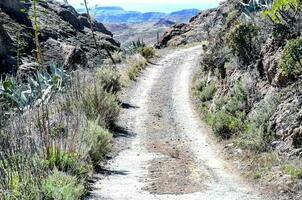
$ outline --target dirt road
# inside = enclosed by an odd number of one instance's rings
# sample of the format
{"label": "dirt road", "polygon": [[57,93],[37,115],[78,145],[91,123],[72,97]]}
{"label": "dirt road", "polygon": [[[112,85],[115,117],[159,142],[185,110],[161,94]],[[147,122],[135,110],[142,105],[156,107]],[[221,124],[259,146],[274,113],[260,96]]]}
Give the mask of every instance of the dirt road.
{"label": "dirt road", "polygon": [[198,61],[198,57],[201,51],[201,46],[176,50],[164,57],[155,65],[150,66],[144,73],[129,93],[128,105],[122,112],[119,124],[135,135],[125,139],[130,145],[110,161],[108,167],[109,175],[96,183],[91,199],[134,200],[151,200],[155,199],[170,200],[246,200],[263,199],[252,189],[240,180],[238,175],[234,174],[227,169],[226,163],[219,158],[214,146],[207,137],[209,133],[198,117],[190,100],[190,87],[193,73]]}

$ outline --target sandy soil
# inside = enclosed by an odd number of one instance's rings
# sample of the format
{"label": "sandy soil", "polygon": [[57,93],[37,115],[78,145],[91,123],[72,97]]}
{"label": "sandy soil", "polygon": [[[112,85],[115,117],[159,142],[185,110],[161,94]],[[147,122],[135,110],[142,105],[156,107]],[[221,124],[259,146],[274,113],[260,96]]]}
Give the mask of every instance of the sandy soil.
{"label": "sandy soil", "polygon": [[190,88],[193,73],[196,68],[201,47],[197,46],[192,48],[174,50],[146,70],[138,81],[131,89],[123,100],[124,108],[120,117],[119,124],[121,134],[117,135],[117,146],[124,148],[110,161],[103,173],[95,184],[90,199],[127,200],[151,200],[156,199],[187,200],[247,200],[266,199],[261,197],[257,190],[242,181],[238,175],[230,170],[227,163],[222,160],[214,144],[208,136],[210,134],[208,130],[201,122],[190,101]]}

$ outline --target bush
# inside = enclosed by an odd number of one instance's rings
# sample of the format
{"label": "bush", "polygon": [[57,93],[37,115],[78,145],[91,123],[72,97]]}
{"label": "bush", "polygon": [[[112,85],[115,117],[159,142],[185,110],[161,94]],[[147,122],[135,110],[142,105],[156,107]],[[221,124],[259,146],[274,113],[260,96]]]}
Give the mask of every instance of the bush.
{"label": "bush", "polygon": [[213,130],[215,135],[219,136],[225,139],[229,139],[234,135],[239,134],[244,128],[244,123],[246,116],[245,110],[247,102],[247,93],[246,89],[241,82],[237,82],[234,86],[231,92],[231,97],[227,98],[222,97],[215,102],[216,107],[212,115],[212,124]]}
{"label": "bush", "polygon": [[122,86],[120,80],[120,75],[116,68],[110,67],[104,67],[106,68],[98,69],[96,73],[96,78],[98,82],[97,84],[101,84],[106,92],[114,93],[115,94],[121,90]]}
{"label": "bush", "polygon": [[136,79],[140,72],[146,68],[147,64],[147,60],[141,56],[137,55],[136,55],[128,59],[128,64],[129,66],[127,71],[127,75],[129,79],[133,81],[136,80]]}
{"label": "bush", "polygon": [[154,48],[150,47],[141,47],[143,48],[139,48],[138,52],[145,58],[148,60],[149,59],[153,58],[155,56],[155,52]]}
{"label": "bush", "polygon": [[106,155],[111,149],[111,144],[112,134],[108,131],[100,126],[95,122],[89,120],[87,128],[83,130],[83,139],[89,148],[88,147],[90,157],[92,160],[94,165],[96,166],[100,161],[104,160],[104,159]]}
{"label": "bush", "polygon": [[284,171],[294,178],[301,179],[302,179],[302,167],[298,168],[299,167],[295,167],[291,165],[284,165],[283,168]]}
{"label": "bush", "polygon": [[202,102],[206,102],[212,100],[216,92],[216,86],[214,82],[210,83],[210,84],[205,86],[199,85],[199,91],[197,93],[198,97]]}
{"label": "bush", "polygon": [[54,170],[52,169],[56,168],[61,171],[65,172],[69,172],[72,170],[74,171],[77,167],[78,155],[75,153],[64,152],[59,149],[60,148],[54,147],[50,147],[49,149],[48,147],[47,154],[45,164],[47,165],[49,169]]}
{"label": "bush", "polygon": [[[40,185],[38,175],[42,175],[36,171],[30,171],[35,167],[31,166],[26,163],[18,161],[18,157],[14,159],[6,160],[2,160],[0,165],[0,175],[4,177],[0,184],[0,196],[2,200],[21,199],[27,200],[36,199],[41,199],[42,197],[40,190]],[[19,169],[22,167],[24,169]],[[35,174],[31,173],[35,172]]]}
{"label": "bush", "polygon": [[85,192],[85,189],[83,185],[77,181],[76,177],[68,175],[55,169],[42,183],[41,189],[44,196],[44,199],[49,200],[54,200],[52,199],[61,200],[74,200],[81,199]]}
{"label": "bush", "polygon": [[282,55],[280,64],[283,71],[287,76],[292,76],[290,75],[296,76],[300,75],[302,72],[302,37],[300,37],[300,38],[292,40],[291,40],[287,43],[285,47]]}
{"label": "bush", "polygon": [[222,139],[227,139],[231,138],[231,136],[237,133],[241,130],[242,124],[243,123],[241,119],[234,116],[224,111],[218,111],[214,116],[212,125],[213,129],[215,135],[224,138]]}
{"label": "bush", "polygon": [[249,24],[242,24],[240,23],[235,26],[234,27],[228,35],[227,37],[227,41],[228,45],[231,49],[234,55],[238,56],[240,60],[242,60],[243,64],[247,64],[247,65],[254,61],[255,58],[258,54],[256,46],[256,42],[258,34],[258,28],[256,28],[256,26]]}
{"label": "bush", "polygon": [[82,87],[81,92],[81,97],[80,108],[85,112],[87,117],[91,120],[98,120],[98,121],[101,126],[108,127],[112,125],[116,120],[119,114],[119,110],[120,110],[116,95],[114,94],[109,93],[104,90],[102,85],[97,82],[93,85],[86,85]]}
{"label": "bush", "polygon": [[269,124],[269,120],[274,113],[279,103],[279,99],[275,95],[270,97],[260,102],[252,112],[247,123],[246,122],[246,127],[243,133],[239,135],[239,136],[236,142],[239,147],[243,148],[248,149],[256,151],[262,151],[267,150],[269,143],[273,140],[274,136],[271,131]]}
{"label": "bush", "polygon": [[264,12],[265,15],[269,16],[272,21],[276,23],[287,23],[293,19],[294,17],[290,16],[292,15],[294,16],[297,14],[292,14],[288,11],[292,10],[297,11],[301,10],[302,6],[302,4],[301,0],[275,0],[273,3],[272,7]]}

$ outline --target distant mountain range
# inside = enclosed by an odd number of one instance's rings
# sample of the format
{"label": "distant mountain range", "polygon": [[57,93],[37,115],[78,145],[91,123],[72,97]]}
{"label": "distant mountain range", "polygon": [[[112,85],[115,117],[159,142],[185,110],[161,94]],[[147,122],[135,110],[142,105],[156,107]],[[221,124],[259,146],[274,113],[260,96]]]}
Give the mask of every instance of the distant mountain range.
{"label": "distant mountain range", "polygon": [[123,7],[118,7],[112,6],[114,7],[97,7],[95,8],[91,11],[96,19],[98,21],[105,24],[123,24],[138,23],[153,22],[157,22],[161,20],[165,20],[177,23],[187,23],[190,19],[192,17],[196,15],[200,12],[198,9],[188,9],[170,13],[154,12],[149,12],[145,13],[134,11],[127,11],[122,8]]}

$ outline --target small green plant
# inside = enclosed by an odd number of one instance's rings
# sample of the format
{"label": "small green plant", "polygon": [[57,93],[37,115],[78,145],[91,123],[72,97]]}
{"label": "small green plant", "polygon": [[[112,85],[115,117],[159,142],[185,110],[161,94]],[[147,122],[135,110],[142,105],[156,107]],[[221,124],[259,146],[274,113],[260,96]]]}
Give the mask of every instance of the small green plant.
{"label": "small green plant", "polygon": [[20,155],[8,156],[2,157],[4,156],[0,155],[1,159],[0,160],[0,176],[1,174],[0,183],[0,197],[5,200],[18,199],[30,200],[31,199],[41,199],[42,197],[40,190],[40,186],[39,179],[44,176],[38,166],[34,163],[32,158]]}
{"label": "small green plant", "polygon": [[284,50],[281,58],[280,63],[281,68],[285,74],[285,75],[290,76],[299,76],[302,72],[302,37],[296,39],[288,41],[288,42],[284,48]]}
{"label": "small green plant", "polygon": [[118,116],[120,108],[117,100],[117,96],[115,94],[109,93],[104,90],[102,85],[96,83],[92,86],[88,85],[84,86],[81,90],[80,108],[84,111],[89,120],[98,120],[99,124],[105,127],[108,127],[112,125],[116,120]]}
{"label": "small green plant", "polygon": [[145,45],[144,41],[138,40],[137,41],[133,41],[131,46],[131,50],[132,49],[136,52],[140,49],[146,47],[146,43]]}
{"label": "small green plant", "polygon": [[223,98],[215,102],[216,106],[215,110],[212,115],[212,125],[215,135],[219,136],[225,139],[231,138],[232,136],[240,133],[244,128],[244,123],[246,116],[245,109],[247,105],[247,91],[245,87],[241,81],[238,81],[234,86],[230,94],[231,96],[228,98]]}
{"label": "small green plant", "polygon": [[58,200],[77,200],[82,198],[85,192],[85,189],[83,185],[77,181],[76,177],[68,175],[55,169],[42,183],[41,189],[44,196],[44,199],[49,200],[55,199]]}
{"label": "small green plant", "polygon": [[284,165],[283,168],[284,171],[294,178],[298,179],[302,179],[302,167],[298,168],[299,167],[295,167],[291,165]]}
{"label": "small green plant", "polygon": [[111,143],[112,134],[107,130],[98,125],[97,122],[91,121],[89,121],[88,124],[87,128],[83,130],[83,139],[88,146],[90,158],[91,158],[94,165],[95,167],[101,161],[105,159],[105,155],[111,150],[111,146],[110,141]]}
{"label": "small green plant", "polygon": [[197,95],[199,99],[203,102],[206,102],[212,100],[216,92],[216,86],[214,82],[211,83],[203,87],[200,85],[198,89],[200,90],[198,92],[197,90]]}
{"label": "small green plant", "polygon": [[70,172],[71,170],[75,170],[76,168],[78,157],[79,156],[75,153],[71,153],[62,151],[58,148],[56,147],[49,147],[47,151],[46,163],[48,166],[48,168],[52,170],[52,169],[56,168],[61,171],[66,172]]}
{"label": "small green plant", "polygon": [[227,112],[223,111],[217,111],[219,112],[215,113],[212,126],[213,127],[213,131],[215,135],[220,137],[224,139],[228,139],[232,137],[232,135],[236,134],[237,133],[241,130],[242,124],[243,123],[241,119],[234,116]]}
{"label": "small green plant", "polygon": [[263,151],[268,150],[270,142],[274,139],[274,135],[270,129],[269,120],[274,113],[279,103],[279,99],[278,96],[272,96],[260,102],[252,112],[246,124],[246,128],[239,136],[236,140],[237,145],[242,148],[249,149],[255,151]]}
{"label": "small green plant", "polygon": [[302,7],[302,1],[300,0],[274,0],[271,9],[268,9],[264,11],[264,15],[265,15],[271,18],[272,21],[276,23],[287,23],[292,20],[293,20],[293,18],[289,12],[291,10],[295,11],[295,14],[297,11],[301,11]]}
{"label": "small green plant", "polygon": [[57,67],[53,65],[50,69],[50,73],[46,72],[39,72],[39,71],[35,73],[35,78],[29,77],[27,79],[24,83],[20,82],[17,78],[11,77],[4,80],[0,80],[0,100],[2,96],[2,99],[11,107],[18,108],[21,112],[34,104],[34,103],[38,102],[43,103],[47,103],[55,92],[62,90],[62,89],[68,81],[69,77],[64,70]]}
{"label": "small green plant", "polygon": [[127,71],[127,75],[130,80],[135,81],[137,77],[140,73],[140,72],[146,68],[147,64],[147,60],[141,56],[138,55],[134,58],[132,58],[128,60],[128,64],[129,66]]}
{"label": "small green plant", "polygon": [[122,86],[120,80],[120,75],[116,68],[110,67],[104,67],[106,68],[99,69],[97,70],[96,75],[96,79],[98,80],[98,84],[99,84],[103,85],[103,89],[107,92],[113,93],[115,94],[121,90]]}
{"label": "small green plant", "polygon": [[153,47],[141,47],[143,48],[139,48],[138,51],[142,56],[148,60],[149,59],[153,58],[155,55],[155,51]]}
{"label": "small green plant", "polygon": [[252,60],[253,62],[256,55],[257,57],[257,51],[256,44],[258,33],[258,28],[255,26],[251,24],[244,24],[240,23],[235,26],[234,27],[228,35],[227,38],[227,42],[234,55],[236,55],[241,59],[244,64],[249,64]]}

